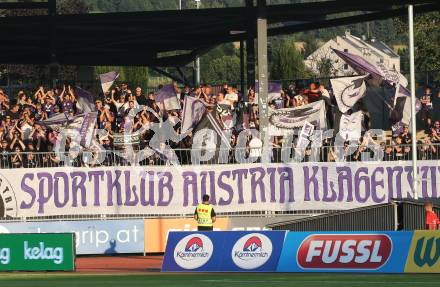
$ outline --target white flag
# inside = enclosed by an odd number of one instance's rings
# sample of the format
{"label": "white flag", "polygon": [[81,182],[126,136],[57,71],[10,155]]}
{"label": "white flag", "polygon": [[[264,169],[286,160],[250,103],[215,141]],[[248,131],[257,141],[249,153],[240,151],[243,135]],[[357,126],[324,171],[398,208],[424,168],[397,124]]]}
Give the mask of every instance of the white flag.
{"label": "white flag", "polygon": [[311,136],[315,128],[314,125],[313,125],[307,121],[304,124],[304,125],[298,138],[297,147],[297,148],[301,149],[305,149],[308,145],[310,142],[308,138]]}
{"label": "white flag", "polygon": [[365,80],[369,75],[360,76],[343,78],[331,79],[331,83],[333,90],[334,95],[336,99],[339,109],[342,113],[346,113],[350,109],[366,94],[366,87]]}
{"label": "white flag", "polygon": [[362,123],[363,115],[361,110],[357,112],[350,115],[342,115],[340,122],[339,135],[345,140],[356,140],[360,139],[361,135],[362,127]]}

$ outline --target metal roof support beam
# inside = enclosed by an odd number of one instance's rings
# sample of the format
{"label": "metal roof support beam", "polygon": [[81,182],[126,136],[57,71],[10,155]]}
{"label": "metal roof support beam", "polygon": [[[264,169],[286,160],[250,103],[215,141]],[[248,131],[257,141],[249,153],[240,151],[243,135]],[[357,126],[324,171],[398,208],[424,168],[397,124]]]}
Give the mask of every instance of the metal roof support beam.
{"label": "metal roof support beam", "polygon": [[158,73],[175,81],[179,83],[183,83],[184,85],[184,80],[175,76],[176,75],[171,74],[166,71],[154,66],[150,67],[150,68]]}
{"label": "metal roof support beam", "polygon": [[182,67],[175,67],[180,76],[182,80],[184,85],[187,85],[188,82],[181,68]]}
{"label": "metal roof support beam", "polygon": [[4,10],[21,9],[48,9],[49,4],[47,3],[49,2],[0,2],[0,9]]}
{"label": "metal roof support beam", "polygon": [[[268,32],[270,36],[272,36],[288,34],[324,28],[341,26],[344,25],[359,23],[377,20],[382,20],[405,15],[407,14],[407,8],[401,8],[397,9],[392,9],[384,11],[352,16],[338,18],[301,24],[272,28]],[[440,11],[440,4],[428,4],[424,5],[414,6],[414,13],[424,13],[436,11]]]}

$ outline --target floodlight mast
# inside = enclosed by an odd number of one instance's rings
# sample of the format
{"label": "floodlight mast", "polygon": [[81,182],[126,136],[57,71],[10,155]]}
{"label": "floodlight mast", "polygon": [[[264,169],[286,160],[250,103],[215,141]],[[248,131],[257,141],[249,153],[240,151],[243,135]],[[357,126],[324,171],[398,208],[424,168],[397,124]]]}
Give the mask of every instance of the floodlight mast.
{"label": "floodlight mast", "polygon": [[416,107],[415,84],[415,66],[414,43],[414,20],[413,5],[409,5],[408,8],[409,39],[410,63],[410,74],[411,96],[411,115],[412,149],[412,158],[413,178],[412,187],[413,195],[414,199],[418,200],[418,182],[417,157],[417,143],[416,111]]}
{"label": "floodlight mast", "polygon": [[[200,85],[200,59],[197,55],[197,57],[195,61],[196,77],[196,84],[197,86]],[[196,8],[198,9],[200,8],[201,0],[195,0],[196,4]]]}

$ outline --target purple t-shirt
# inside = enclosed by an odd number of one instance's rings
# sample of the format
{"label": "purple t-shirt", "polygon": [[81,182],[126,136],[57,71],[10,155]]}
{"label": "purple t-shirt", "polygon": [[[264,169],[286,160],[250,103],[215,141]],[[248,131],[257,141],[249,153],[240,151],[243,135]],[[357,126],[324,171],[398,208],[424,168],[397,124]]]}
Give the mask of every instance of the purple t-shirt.
{"label": "purple t-shirt", "polygon": [[70,101],[64,101],[62,105],[63,112],[72,112],[74,111],[73,107],[73,103]]}
{"label": "purple t-shirt", "polygon": [[52,113],[53,113],[54,107],[54,105],[52,104],[45,104],[43,105],[43,109],[48,115]]}

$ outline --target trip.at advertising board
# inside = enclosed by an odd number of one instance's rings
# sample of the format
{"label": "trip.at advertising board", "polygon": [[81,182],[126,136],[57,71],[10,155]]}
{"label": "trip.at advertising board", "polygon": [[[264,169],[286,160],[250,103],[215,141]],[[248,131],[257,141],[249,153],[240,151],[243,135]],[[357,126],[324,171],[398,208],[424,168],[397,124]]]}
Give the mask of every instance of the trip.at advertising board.
{"label": "trip.at advertising board", "polygon": [[330,273],[335,272],[352,273],[440,273],[440,231],[388,232],[301,232],[264,231],[260,232],[214,232],[202,233],[174,232],[170,233],[164,260],[163,271],[198,272],[210,271],[243,272],[247,271],[260,272],[321,272]]}
{"label": "trip.at advertising board", "polygon": [[75,233],[76,254],[82,255],[97,254],[140,253],[144,253],[144,222],[141,220],[98,220],[76,221],[62,221],[40,222],[18,222],[0,223],[0,233]]}

